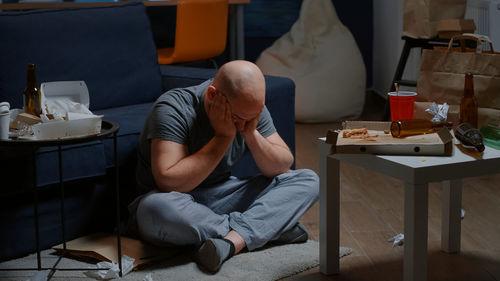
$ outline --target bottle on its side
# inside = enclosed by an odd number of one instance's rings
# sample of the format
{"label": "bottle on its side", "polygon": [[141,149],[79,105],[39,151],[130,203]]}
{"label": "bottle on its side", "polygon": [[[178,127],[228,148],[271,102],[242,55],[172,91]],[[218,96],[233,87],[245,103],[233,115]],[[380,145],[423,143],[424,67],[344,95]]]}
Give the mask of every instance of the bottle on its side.
{"label": "bottle on its side", "polygon": [[478,129],[474,128],[468,123],[462,123],[457,126],[454,133],[456,138],[461,142],[464,147],[469,148],[475,148],[479,152],[484,151],[485,147],[483,143],[483,139],[482,135]]}
{"label": "bottle on its side", "polygon": [[27,79],[26,86],[24,90],[24,108],[25,112],[35,116],[40,116],[41,112],[41,99],[40,92],[37,85],[35,69],[35,64],[28,64],[27,69]]}
{"label": "bottle on its side", "polygon": [[446,127],[450,130],[453,124],[450,122],[433,122],[429,120],[425,119],[410,119],[408,120],[397,120],[392,122],[390,127],[391,133],[393,137],[401,138],[409,136],[427,134],[436,132],[440,130],[441,128]]}

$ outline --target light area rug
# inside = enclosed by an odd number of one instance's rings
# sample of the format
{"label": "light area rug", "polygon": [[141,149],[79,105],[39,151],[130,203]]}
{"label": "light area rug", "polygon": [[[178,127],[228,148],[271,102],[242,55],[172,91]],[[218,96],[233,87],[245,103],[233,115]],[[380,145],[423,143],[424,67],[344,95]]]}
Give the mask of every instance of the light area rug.
{"label": "light area rug", "polygon": [[[140,281],[145,280],[146,275],[150,275],[153,281],[172,280],[222,281],[229,280],[252,281],[268,281],[277,280],[301,272],[319,265],[319,245],[317,241],[310,240],[305,243],[274,246],[251,252],[241,253],[228,260],[216,274],[211,274],[203,271],[186,255],[180,255],[164,261],[160,261],[131,272],[117,280],[132,281]],[[56,271],[50,280],[60,281],[65,280],[71,281],[86,280],[96,280],[85,275],[83,271]],[[0,268],[36,267],[36,255],[32,254],[26,257],[5,262],[0,264]],[[26,281],[35,275],[36,271],[0,271],[0,280],[16,281],[21,280]],[[95,264],[88,263],[68,258],[63,258],[57,268],[95,268]],[[57,259],[53,250],[42,251],[42,267],[51,267]],[[340,257],[350,254],[352,249],[341,247],[339,251]]]}

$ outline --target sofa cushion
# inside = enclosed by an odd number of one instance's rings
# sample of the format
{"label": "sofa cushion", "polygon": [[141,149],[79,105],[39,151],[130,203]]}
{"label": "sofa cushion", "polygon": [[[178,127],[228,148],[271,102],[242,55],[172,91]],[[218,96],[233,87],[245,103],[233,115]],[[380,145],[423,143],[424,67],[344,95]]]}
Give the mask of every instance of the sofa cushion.
{"label": "sofa cushion", "polygon": [[33,62],[36,67],[37,82],[80,80],[84,80],[89,88],[90,98],[90,109],[94,110],[153,101],[162,93],[159,67],[149,20],[144,5],[138,3],[109,7],[103,7],[68,9],[38,10],[15,12],[0,12],[0,37],[2,41],[0,45],[0,101],[9,101],[14,109],[22,107],[22,95],[26,82],[26,65]]}
{"label": "sofa cushion", "polygon": [[[62,151],[63,177],[65,181],[98,176],[103,176],[106,172],[106,161],[102,143],[99,141],[92,141],[92,142],[73,145],[61,146]],[[37,169],[37,185],[42,186],[59,182],[58,155],[58,147],[43,147],[38,149],[36,161]]]}
{"label": "sofa cushion", "polygon": [[[118,123],[120,126],[118,133],[117,145],[118,149],[118,156],[120,164],[124,164],[126,162],[135,161],[138,139],[144,125],[146,117],[149,111],[153,107],[153,102],[149,103],[145,103],[107,109],[96,111],[96,114],[102,114],[104,119],[110,120]],[[112,167],[114,164],[113,149],[113,141],[110,139],[104,141],[105,148],[104,150],[106,157],[106,163],[107,167]],[[135,165],[135,162],[127,164],[131,164]]]}
{"label": "sofa cushion", "polygon": [[[295,157],[295,119],[294,115],[295,93],[295,84],[291,79],[280,77],[265,75],[266,85],[266,101],[265,103],[270,113],[277,131],[283,140],[286,142]],[[259,172],[251,154],[247,150],[242,158],[238,162],[233,169],[232,174],[238,177],[243,177],[255,175]],[[295,161],[291,168],[295,169]]]}
{"label": "sofa cushion", "polygon": [[[100,183],[88,182],[80,182],[65,185],[65,236],[67,241],[98,231],[113,231],[115,207],[113,203],[114,197],[114,187]],[[16,258],[36,251],[33,203],[33,195],[29,193],[23,193],[16,196],[3,197],[2,204],[0,204],[0,249],[0,261]],[[59,188],[42,188],[38,193],[39,207],[38,205],[40,240],[41,249],[49,248],[61,242],[62,233],[60,208],[61,208]]]}
{"label": "sofa cushion", "polygon": [[[63,176],[64,181],[86,178],[105,175],[106,169],[114,166],[113,139],[104,139],[106,140],[62,146]],[[120,166],[136,166],[136,152],[138,137],[142,129],[148,112],[154,103],[139,104],[96,111],[97,114],[103,114],[105,119],[117,122],[120,126],[117,136],[117,151]],[[25,147],[0,147],[3,162],[8,165],[1,165],[3,174],[10,175],[15,179],[23,179],[22,186],[31,186],[32,182],[23,175],[31,174],[31,164],[33,152]],[[59,183],[58,160],[58,146],[40,147],[36,152],[37,186],[42,186]]]}
{"label": "sofa cushion", "polygon": [[[107,169],[114,166],[114,160],[113,139],[105,139],[105,140],[62,147],[62,156],[64,165],[63,174],[64,181],[104,175]],[[142,104],[132,105],[96,111],[96,114],[102,114],[104,119],[110,120],[118,123],[120,128],[117,134],[117,149],[119,164],[121,166],[135,166],[138,137],[142,129],[148,112],[154,103],[144,103]],[[59,179],[57,165],[57,147],[40,148],[37,152],[37,182],[39,186],[50,184],[57,183]],[[51,163],[51,165],[46,165],[46,163]]]}

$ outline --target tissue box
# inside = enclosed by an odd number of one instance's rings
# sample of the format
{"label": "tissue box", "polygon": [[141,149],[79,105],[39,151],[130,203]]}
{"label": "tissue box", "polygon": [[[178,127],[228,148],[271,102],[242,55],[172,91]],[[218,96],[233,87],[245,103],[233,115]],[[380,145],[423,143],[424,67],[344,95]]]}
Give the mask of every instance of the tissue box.
{"label": "tissue box", "polygon": [[438,23],[437,29],[439,38],[451,39],[454,36],[459,35],[465,33],[474,33],[476,27],[473,19],[448,19],[442,20]]}

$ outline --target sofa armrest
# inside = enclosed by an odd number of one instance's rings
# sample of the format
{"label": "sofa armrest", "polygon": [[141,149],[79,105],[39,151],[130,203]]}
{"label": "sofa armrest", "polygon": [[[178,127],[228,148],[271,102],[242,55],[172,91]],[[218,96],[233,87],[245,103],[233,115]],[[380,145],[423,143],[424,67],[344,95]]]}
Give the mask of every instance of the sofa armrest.
{"label": "sofa armrest", "polygon": [[[282,138],[289,147],[295,158],[295,85],[292,79],[281,77],[265,75],[266,83],[266,101],[265,103],[270,113],[277,131]],[[248,150],[233,169],[233,175],[240,177],[250,176],[259,173],[255,163]],[[291,169],[295,169],[295,160],[291,168]]]}

